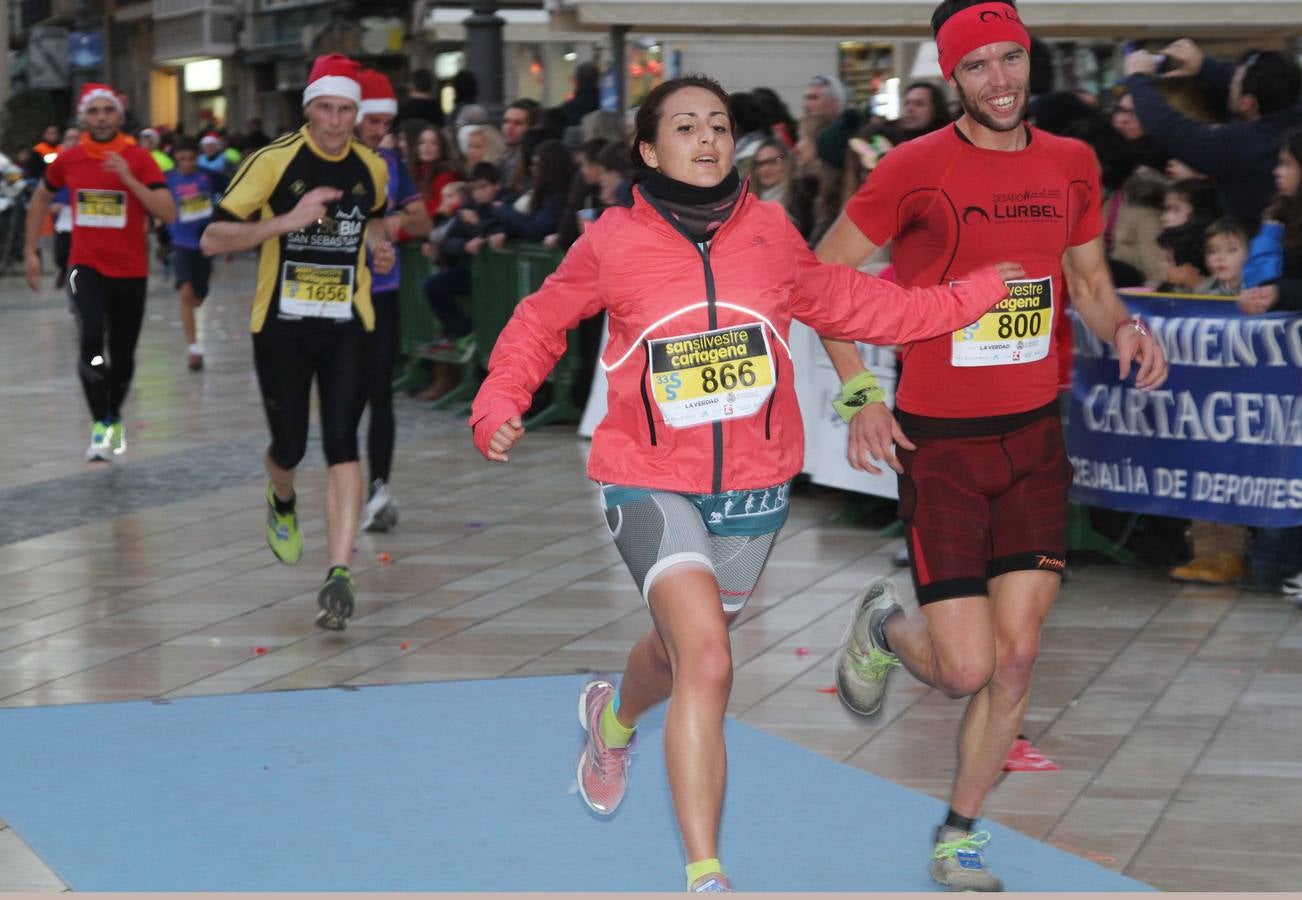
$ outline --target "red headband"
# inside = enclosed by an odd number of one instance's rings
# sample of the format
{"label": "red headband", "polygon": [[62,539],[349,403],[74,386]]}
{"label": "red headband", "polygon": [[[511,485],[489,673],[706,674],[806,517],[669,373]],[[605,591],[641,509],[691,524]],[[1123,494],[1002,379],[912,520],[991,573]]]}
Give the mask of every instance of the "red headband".
{"label": "red headband", "polygon": [[941,26],[936,38],[941,71],[945,78],[949,79],[960,60],[974,50],[992,43],[1011,41],[1030,51],[1030,38],[1014,7],[1002,2],[986,2],[965,8],[954,14]]}

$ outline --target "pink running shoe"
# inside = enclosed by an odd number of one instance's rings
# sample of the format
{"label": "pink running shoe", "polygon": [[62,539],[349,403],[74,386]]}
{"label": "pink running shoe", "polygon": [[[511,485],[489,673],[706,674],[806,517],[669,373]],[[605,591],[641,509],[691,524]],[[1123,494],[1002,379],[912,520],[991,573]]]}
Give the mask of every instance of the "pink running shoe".
{"label": "pink running shoe", "polygon": [[614,695],[615,689],[609,682],[599,680],[588,683],[580,694],[578,710],[580,722],[588,735],[578,759],[577,779],[580,795],[590,809],[600,815],[611,815],[623,799],[627,786],[627,771],[632,743],[621,749],[607,747],[600,734],[599,719],[604,708]]}

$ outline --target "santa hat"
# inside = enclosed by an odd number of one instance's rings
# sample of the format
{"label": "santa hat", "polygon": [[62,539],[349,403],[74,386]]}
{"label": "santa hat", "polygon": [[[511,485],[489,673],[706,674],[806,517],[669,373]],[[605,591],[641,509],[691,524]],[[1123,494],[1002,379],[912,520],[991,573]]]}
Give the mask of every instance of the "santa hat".
{"label": "santa hat", "polygon": [[209,144],[220,144],[221,140],[220,136],[212,132],[208,132],[201,137],[199,141],[200,145]]}
{"label": "santa hat", "polygon": [[119,112],[125,112],[125,98],[110,86],[102,83],[86,83],[83,87],[78,102],[77,111],[79,116],[84,114],[86,109],[93,101],[101,99],[107,100],[115,106]]}
{"label": "santa hat", "polygon": [[358,76],[361,92],[361,101],[359,105],[358,118],[359,123],[365,114],[380,114],[397,115],[397,101],[395,92],[387,76],[375,69],[361,69]]}
{"label": "santa hat", "polygon": [[358,79],[360,65],[342,54],[336,53],[317,57],[313,63],[303,95],[304,108],[314,99],[324,96],[343,98],[360,104],[361,91]]}

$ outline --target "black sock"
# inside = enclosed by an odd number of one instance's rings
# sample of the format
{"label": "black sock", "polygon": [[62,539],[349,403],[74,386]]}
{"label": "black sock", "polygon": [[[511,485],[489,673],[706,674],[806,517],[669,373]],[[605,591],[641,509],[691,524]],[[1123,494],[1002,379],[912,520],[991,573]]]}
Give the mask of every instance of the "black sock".
{"label": "black sock", "polygon": [[341,573],[346,576],[350,574],[349,568],[347,566],[339,565],[334,565],[330,567],[327,576],[327,580],[328,580],[336,575],[336,573]]}
{"label": "black sock", "polygon": [[296,504],[296,494],[291,494],[290,500],[282,501],[273,489],[272,494],[276,512],[282,515],[294,512]]}
{"label": "black sock", "polygon": [[954,828],[967,833],[973,833],[976,819],[963,816],[957,813],[950,807],[944,824],[949,827]]}
{"label": "black sock", "polygon": [[901,610],[894,609],[883,615],[878,616],[875,622],[870,623],[874,637],[879,646],[887,653],[893,653],[885,632],[885,623],[890,617]]}

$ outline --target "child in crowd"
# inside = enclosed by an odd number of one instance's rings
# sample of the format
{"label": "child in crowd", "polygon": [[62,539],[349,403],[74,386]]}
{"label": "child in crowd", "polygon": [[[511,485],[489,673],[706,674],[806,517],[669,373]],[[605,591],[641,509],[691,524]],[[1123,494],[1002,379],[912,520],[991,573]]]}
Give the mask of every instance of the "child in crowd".
{"label": "child in crowd", "polygon": [[1206,266],[1212,278],[1197,292],[1212,295],[1237,297],[1241,290],[1244,267],[1248,258],[1249,232],[1244,223],[1229,217],[1222,217],[1207,227],[1205,232]]}
{"label": "child in crowd", "polygon": [[197,143],[188,138],[179,138],[174,147],[175,168],[166,174],[167,183],[176,204],[178,220],[167,226],[170,238],[172,268],[179,297],[181,321],[187,345],[187,366],[192,371],[202,370],[204,362],[202,346],[200,342],[197,311],[207,297],[212,261],[200,251],[200,239],[213,214],[214,186],[209,173],[199,168]]}
{"label": "child in crowd", "polygon": [[1209,275],[1206,265],[1204,230],[1199,224],[1192,222],[1166,228],[1157,236],[1157,243],[1165,258],[1166,268],[1164,279],[1155,289],[1159,292],[1192,294],[1207,282]]}
{"label": "child in crowd", "polygon": [[[1287,136],[1281,148],[1274,174],[1277,198],[1266,214],[1262,231],[1254,241],[1252,265],[1245,272],[1245,289],[1239,296],[1239,310],[1250,315],[1279,310],[1302,311],[1302,129]],[[1302,527],[1256,529],[1249,557],[1249,587],[1273,593],[1280,590],[1293,597],[1297,606],[1302,607]]]}
{"label": "child in crowd", "polygon": [[1174,182],[1165,190],[1161,222],[1162,228],[1170,228],[1192,222],[1207,224],[1219,218],[1221,214],[1219,202],[1214,184],[1206,179],[1194,178]]}
{"label": "child in crowd", "polygon": [[464,364],[473,357],[476,347],[472,322],[459,305],[457,298],[470,293],[470,258],[479,252],[486,242],[486,234],[499,229],[493,211],[501,193],[501,177],[498,168],[491,163],[479,162],[471,169],[469,183],[470,199],[456,211],[455,216],[438,245],[443,264],[438,271],[426,279],[422,287],[432,310],[443,324],[445,337],[431,348],[438,357],[457,364]]}

